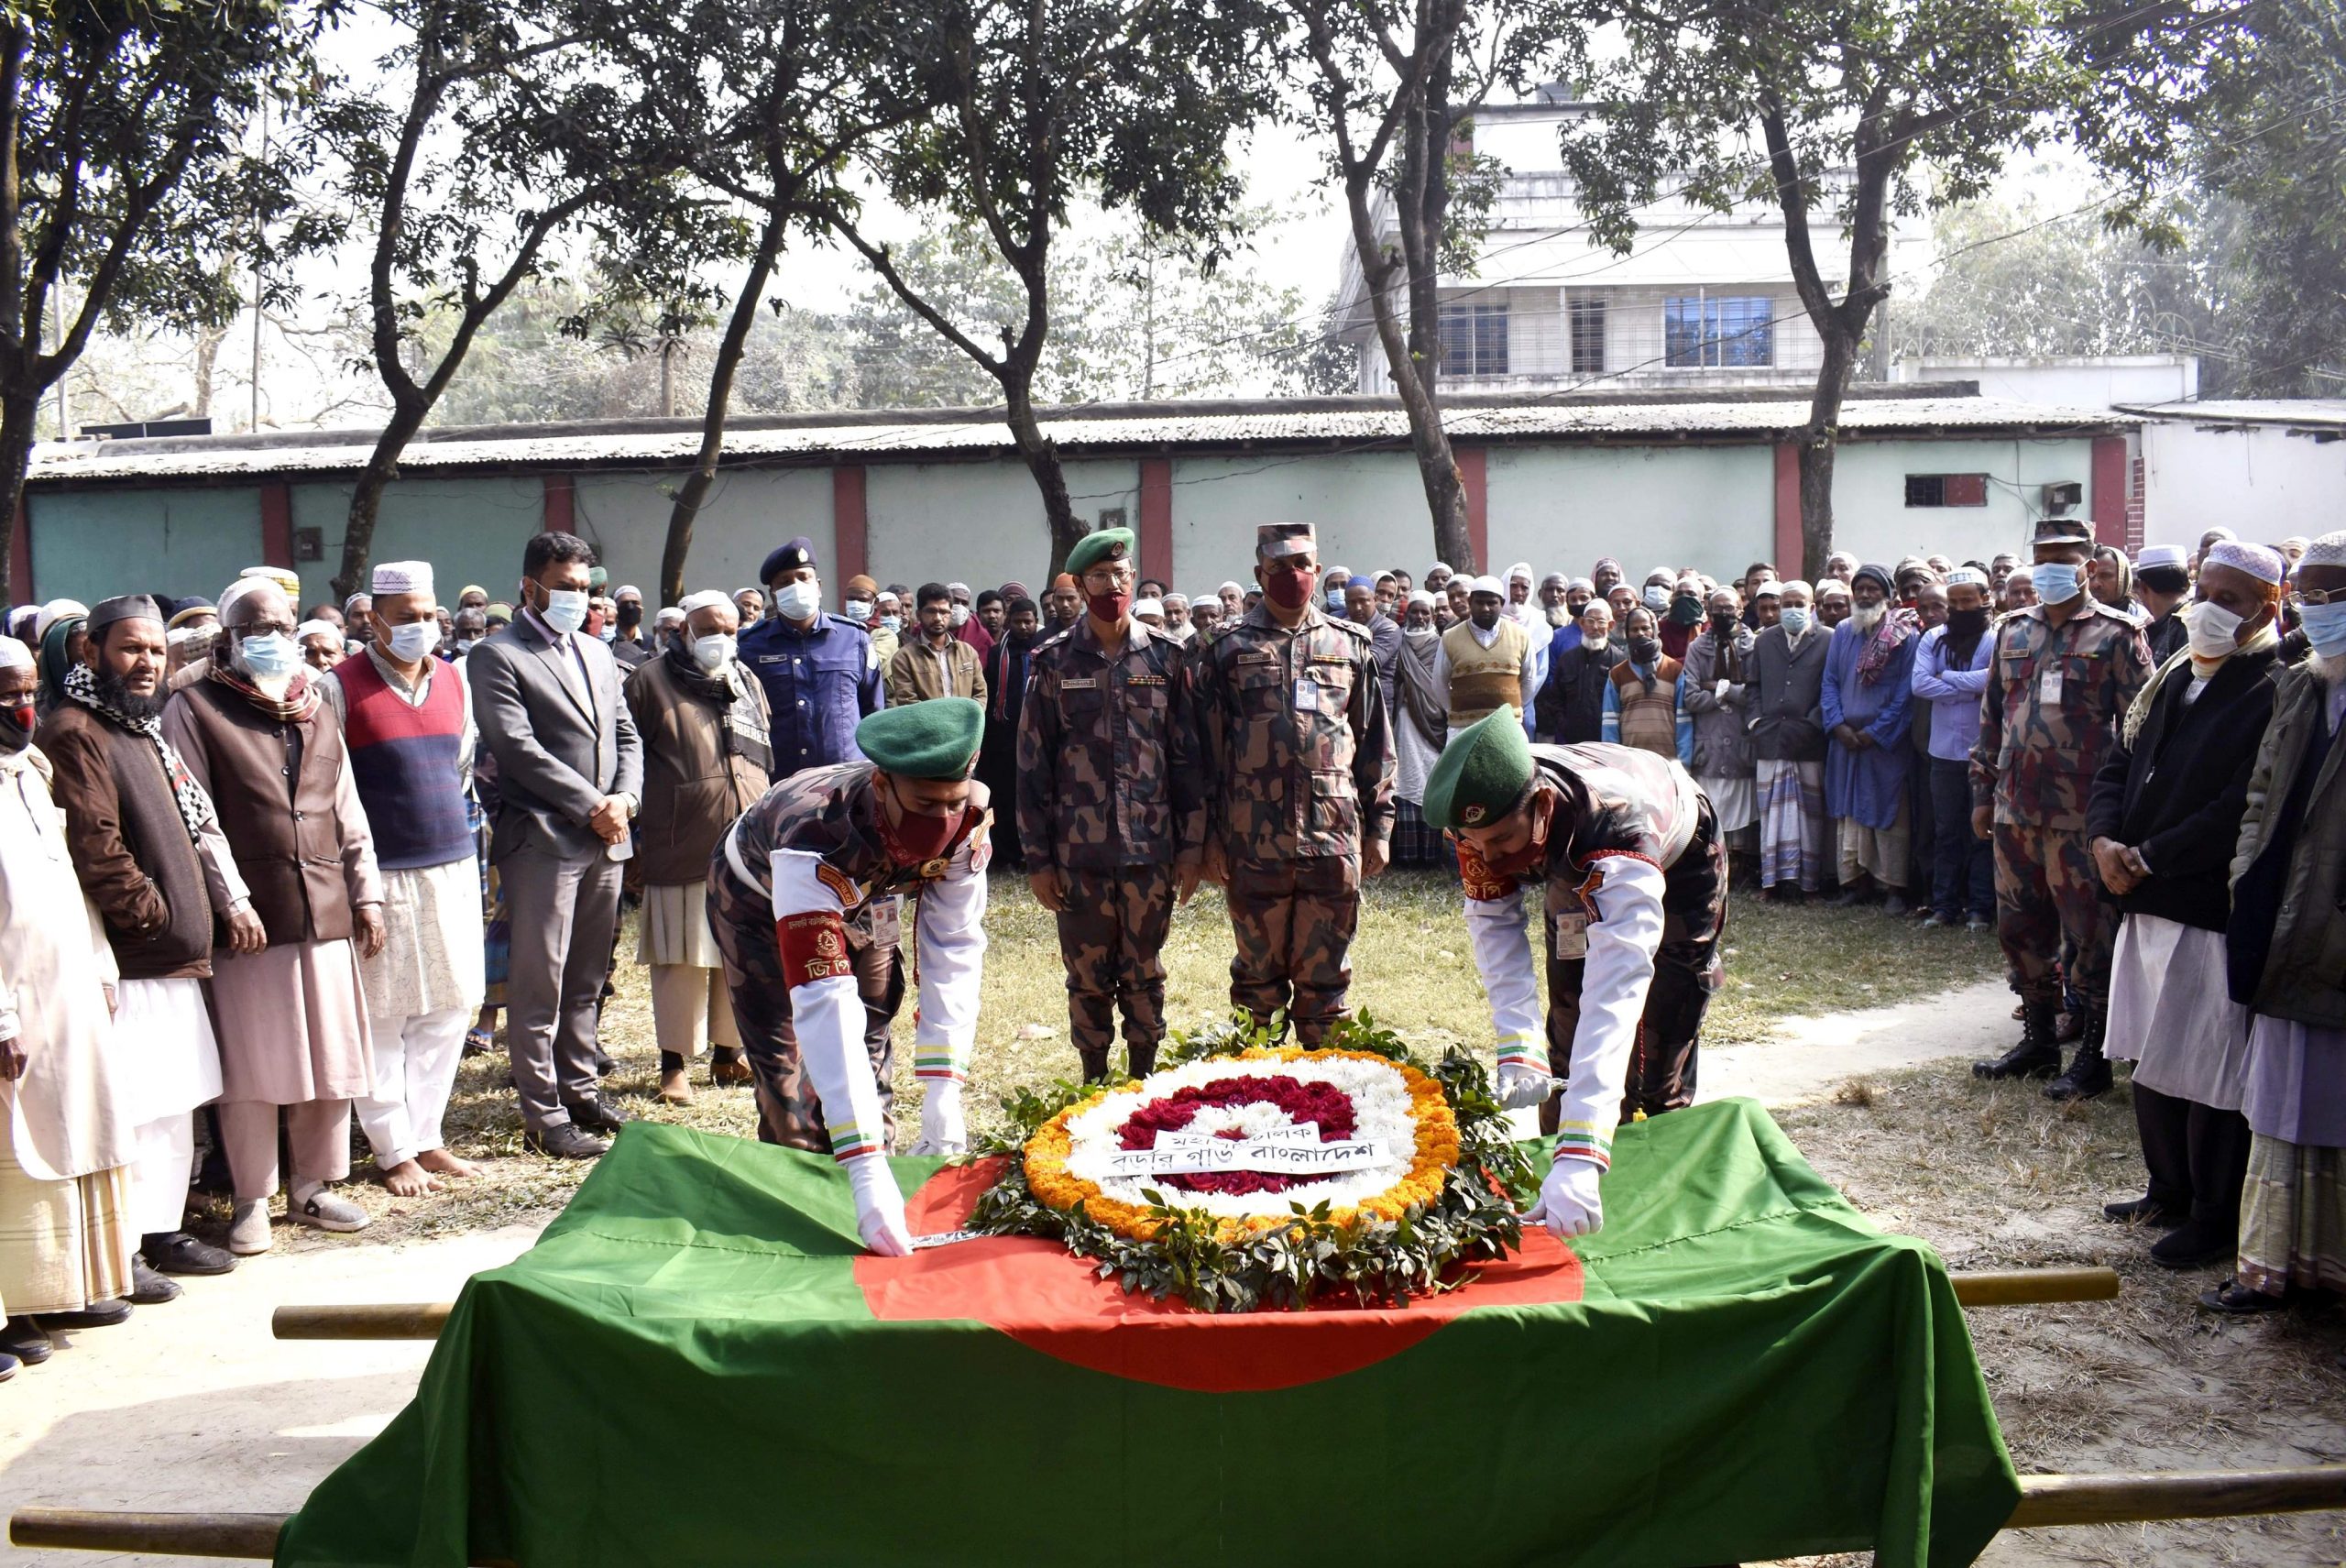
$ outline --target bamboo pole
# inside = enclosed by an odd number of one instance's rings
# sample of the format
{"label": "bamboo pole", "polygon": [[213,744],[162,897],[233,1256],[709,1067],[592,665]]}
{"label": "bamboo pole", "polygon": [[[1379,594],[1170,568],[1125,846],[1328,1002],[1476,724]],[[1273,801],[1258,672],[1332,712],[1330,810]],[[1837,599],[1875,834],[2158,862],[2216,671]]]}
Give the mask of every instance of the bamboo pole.
{"label": "bamboo pole", "polygon": [[[274,1336],[281,1340],[427,1340],[436,1338],[452,1310],[451,1303],[294,1305],[278,1308],[271,1318]],[[2074,1267],[1957,1273],[1950,1276],[1958,1303],[1968,1308],[2012,1306],[2113,1299],[2120,1292],[2119,1276],[2109,1268]]]}
{"label": "bamboo pole", "polygon": [[2346,1465],[2327,1465],[2268,1471],[2152,1472],[2021,1476],[2023,1498],[2004,1528],[2013,1529],[2187,1519],[2219,1518],[2346,1508]]}
{"label": "bamboo pole", "polygon": [[[2192,1519],[2210,1519],[2346,1508],[2346,1464],[2282,1470],[2026,1475],[2020,1477],[2022,1498],[2003,1529],[2024,1529]],[[10,1540],[16,1546],[265,1560],[273,1559],[280,1533],[290,1516],[278,1514],[126,1512],[31,1506],[19,1508],[10,1519]]]}

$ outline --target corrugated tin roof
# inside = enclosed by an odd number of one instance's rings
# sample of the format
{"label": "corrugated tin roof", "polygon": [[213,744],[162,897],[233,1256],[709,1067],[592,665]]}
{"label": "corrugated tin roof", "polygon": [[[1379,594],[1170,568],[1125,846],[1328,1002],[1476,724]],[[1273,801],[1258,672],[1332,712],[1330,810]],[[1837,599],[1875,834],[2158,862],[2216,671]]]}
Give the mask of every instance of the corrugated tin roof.
{"label": "corrugated tin roof", "polygon": [[[1042,429],[1069,457],[1316,447],[1376,449],[1408,444],[1408,420],[1398,406],[1359,400],[1359,407],[1219,405],[1212,411],[1137,411],[1045,417]],[[1782,398],[1731,401],[1522,402],[1449,408],[1444,419],[1453,443],[1471,444],[1557,442],[1627,444],[1764,442],[1785,435],[1804,422],[1806,400]],[[345,477],[364,467],[374,434],[356,431],[294,437],[219,437],[38,446],[27,480],[31,485]],[[418,437],[400,459],[403,474],[521,469],[652,468],[685,466],[697,451],[698,430],[678,421],[672,428],[554,426],[540,435],[521,426]],[[730,428],[724,451],[727,464],[1006,457],[1015,451],[999,416],[957,419],[915,418]],[[2136,421],[2110,413],[1985,397],[1852,398],[1845,406],[1840,425],[1847,436],[2086,434],[2133,426]]]}
{"label": "corrugated tin roof", "polygon": [[2286,424],[2315,430],[2346,430],[2346,400],[2211,400],[2158,403],[2119,405],[2122,411],[2152,419],[2216,424]]}

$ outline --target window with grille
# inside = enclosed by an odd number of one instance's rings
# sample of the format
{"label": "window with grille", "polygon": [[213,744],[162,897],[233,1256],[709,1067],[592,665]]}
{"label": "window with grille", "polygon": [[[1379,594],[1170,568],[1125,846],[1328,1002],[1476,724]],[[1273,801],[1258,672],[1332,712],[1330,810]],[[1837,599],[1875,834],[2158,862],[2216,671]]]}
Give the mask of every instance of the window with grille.
{"label": "window with grille", "polygon": [[1569,342],[1570,370],[1575,374],[1600,374],[1606,370],[1606,308],[1603,297],[1568,299],[1566,310]]}
{"label": "window with grille", "polygon": [[1911,508],[1983,507],[1987,504],[1988,476],[1980,473],[1967,474],[1906,475],[1905,479],[1905,506]]}
{"label": "window with grille", "polygon": [[1724,367],[1765,367],[1772,365],[1773,299],[1767,297],[1720,297],[1700,292],[1694,295],[1669,298],[1665,302],[1665,363],[1672,368]]}
{"label": "window with grille", "polygon": [[1445,377],[1504,376],[1508,370],[1507,305],[1499,304],[1443,305],[1440,308],[1441,374]]}

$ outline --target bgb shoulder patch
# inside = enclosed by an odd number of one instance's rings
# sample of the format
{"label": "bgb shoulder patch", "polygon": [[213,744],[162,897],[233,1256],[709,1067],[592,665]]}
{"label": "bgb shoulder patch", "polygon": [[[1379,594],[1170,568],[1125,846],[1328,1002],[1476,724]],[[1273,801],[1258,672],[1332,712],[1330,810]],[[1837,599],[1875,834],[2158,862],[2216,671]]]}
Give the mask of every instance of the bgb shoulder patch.
{"label": "bgb shoulder patch", "polygon": [[822,980],[852,974],[845,925],[839,913],[818,911],[790,916],[777,921],[777,935],[785,986],[793,989]]}

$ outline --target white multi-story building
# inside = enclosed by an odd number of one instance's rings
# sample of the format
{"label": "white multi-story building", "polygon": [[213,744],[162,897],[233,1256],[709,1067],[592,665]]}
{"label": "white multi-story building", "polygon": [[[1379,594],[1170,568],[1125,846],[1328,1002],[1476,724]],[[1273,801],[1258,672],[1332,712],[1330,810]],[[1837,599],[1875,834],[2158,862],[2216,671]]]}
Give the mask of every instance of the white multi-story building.
{"label": "white multi-story building", "polygon": [[[1822,348],[1792,283],[1781,215],[1773,204],[1746,204],[1722,214],[1669,197],[1641,211],[1636,245],[1627,258],[1594,245],[1572,181],[1560,168],[1559,130],[1587,107],[1568,101],[1485,106],[1472,124],[1474,151],[1496,159],[1505,171],[1470,274],[1442,277],[1442,347],[1440,383],[1453,389],[1543,392],[1803,385],[1814,380]],[[1362,345],[1360,391],[1390,394],[1392,382],[1363,291],[1357,257],[1346,246],[1337,310],[1344,336]],[[1921,280],[1928,238],[1913,225],[1893,230],[1892,274]],[[1822,213],[1814,229],[1822,257],[1845,254],[1837,222]],[[1379,232],[1393,233],[1390,202],[1380,197]]]}

